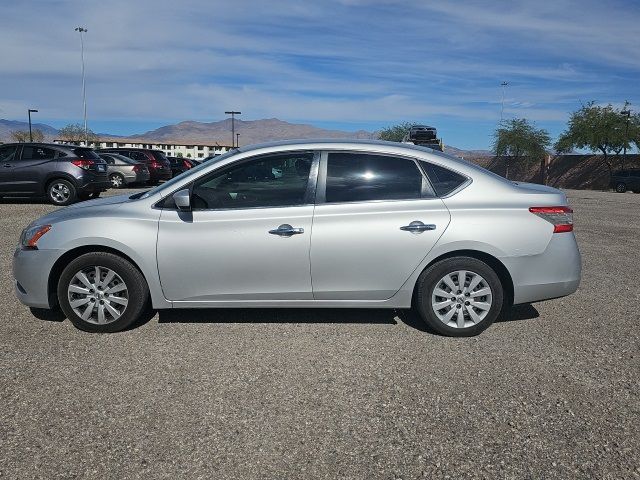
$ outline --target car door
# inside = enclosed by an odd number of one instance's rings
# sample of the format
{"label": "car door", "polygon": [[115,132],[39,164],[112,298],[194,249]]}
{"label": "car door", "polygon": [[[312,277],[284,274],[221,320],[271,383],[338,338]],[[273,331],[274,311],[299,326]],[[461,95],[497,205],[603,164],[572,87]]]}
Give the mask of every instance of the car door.
{"label": "car door", "polygon": [[15,145],[0,145],[0,192],[7,192],[11,191],[14,182],[13,173],[13,169],[19,158],[19,146],[14,144]]}
{"label": "car door", "polygon": [[450,214],[442,201],[436,197],[427,178],[413,159],[368,153],[340,152],[329,152],[323,155],[320,167],[317,201],[314,215],[311,251],[311,266],[314,300],[384,300],[393,296],[434,246],[449,224]]}
{"label": "car door", "polygon": [[5,191],[15,193],[25,193],[30,194],[41,193],[43,190],[43,185],[46,175],[52,168],[55,169],[55,163],[52,166],[51,162],[55,162],[56,152],[54,149],[38,145],[31,145],[27,144],[22,147],[20,156],[11,162],[4,164],[3,169],[9,178],[5,185]]}
{"label": "car door", "polygon": [[319,154],[298,151],[257,157],[221,168],[194,181],[191,186],[192,212],[181,212],[171,207],[171,200],[162,211],[159,224],[157,248],[158,269],[165,298],[174,301],[197,302],[271,300],[310,300],[312,296],[309,256],[313,210],[313,202]]}

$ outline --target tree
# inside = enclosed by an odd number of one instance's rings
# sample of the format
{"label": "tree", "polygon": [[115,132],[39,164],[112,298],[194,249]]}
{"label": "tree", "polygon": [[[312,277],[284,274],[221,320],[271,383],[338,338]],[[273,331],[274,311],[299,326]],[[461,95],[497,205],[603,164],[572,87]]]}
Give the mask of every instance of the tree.
{"label": "tree", "polygon": [[381,140],[392,141],[397,142],[401,142],[410,129],[414,125],[409,122],[404,122],[399,124],[385,128],[379,132],[378,137]]}
{"label": "tree", "polygon": [[[84,127],[80,124],[69,124],[59,130],[59,138],[64,141],[74,143],[79,143],[85,141],[85,134]],[[87,135],[89,144],[92,142],[97,143],[99,140],[98,136],[91,130],[87,128]]]}
{"label": "tree", "polygon": [[595,102],[591,102],[572,113],[569,120],[567,130],[561,134],[554,148],[560,153],[568,152],[574,148],[586,149],[592,152],[600,152],[611,177],[614,168],[613,159],[618,157],[619,153],[633,144],[640,148],[640,116],[637,114],[629,117],[629,123],[627,132],[627,116],[620,113],[630,107],[628,103],[621,109],[616,108],[610,104],[603,106],[595,105]]}
{"label": "tree", "polygon": [[[12,131],[10,135],[13,141],[24,143],[30,141],[29,131],[18,130],[20,131]],[[44,142],[44,135],[42,131],[38,129],[32,129],[32,137],[34,142]]]}
{"label": "tree", "polygon": [[509,173],[510,159],[515,163],[525,161],[542,160],[546,154],[546,150],[551,144],[550,136],[546,130],[537,128],[526,119],[518,119],[504,120],[494,133],[494,139],[493,148],[494,152],[497,157],[504,157],[505,161],[505,177],[508,178]]}

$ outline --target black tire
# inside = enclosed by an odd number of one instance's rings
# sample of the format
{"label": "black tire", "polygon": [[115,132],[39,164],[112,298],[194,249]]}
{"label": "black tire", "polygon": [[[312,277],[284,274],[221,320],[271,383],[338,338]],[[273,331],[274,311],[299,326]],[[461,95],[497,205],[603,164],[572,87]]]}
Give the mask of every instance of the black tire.
{"label": "black tire", "polygon": [[[502,312],[504,300],[504,289],[498,275],[489,265],[473,257],[451,257],[435,263],[423,271],[418,280],[416,288],[415,306],[422,319],[432,330],[445,336],[460,337],[466,337],[478,335],[492,324]],[[480,275],[490,287],[492,296],[491,306],[483,319],[471,326],[459,328],[449,326],[439,319],[432,305],[432,296],[435,289],[442,278],[449,274],[461,270]],[[459,308],[465,308],[463,303]]]}
{"label": "black tire", "polygon": [[119,173],[115,172],[117,173],[112,173],[109,177],[109,179],[113,188],[117,189],[122,188],[125,186],[125,179],[123,175]]}
{"label": "black tire", "polygon": [[[142,274],[133,264],[119,256],[104,252],[96,252],[82,255],[69,263],[62,273],[58,283],[57,293],[60,306],[65,314],[76,328],[87,332],[98,333],[111,333],[126,329],[137,322],[144,311],[149,299],[149,292],[147,284]],[[83,269],[94,266],[98,266],[112,270],[125,282],[128,292],[128,302],[124,310],[119,317],[110,323],[102,324],[93,323],[83,320],[74,310],[71,306],[69,300],[68,288],[74,276]]]}
{"label": "black tire", "polygon": [[46,189],[48,201],[54,205],[61,206],[69,205],[75,202],[77,198],[77,191],[74,185],[70,181],[63,179],[56,179],[49,182]]}
{"label": "black tire", "polygon": [[620,193],[624,193],[627,191],[627,187],[625,183],[621,182],[616,185],[616,192]]}

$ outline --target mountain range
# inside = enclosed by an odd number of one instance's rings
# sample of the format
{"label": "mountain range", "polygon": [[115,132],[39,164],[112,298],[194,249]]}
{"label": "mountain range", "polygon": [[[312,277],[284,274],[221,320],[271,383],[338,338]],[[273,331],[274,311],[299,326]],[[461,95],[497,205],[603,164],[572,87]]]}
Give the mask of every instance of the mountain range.
{"label": "mountain range", "polygon": [[[257,120],[235,120],[235,131],[240,134],[239,143],[243,145],[290,139],[337,138],[373,139],[377,137],[377,132],[369,132],[364,130],[350,131],[323,129],[311,125],[290,123],[274,118]],[[231,118],[215,122],[208,122],[184,121],[176,124],[168,125],[140,134],[128,135],[126,139],[144,140],[156,142],[185,144],[190,142],[197,143],[218,143],[224,145],[231,144]],[[11,142],[11,132],[18,130],[28,130],[28,122],[6,120],[0,119],[0,142]],[[445,152],[460,156],[490,156],[490,152],[483,150],[464,150],[453,147],[445,146]],[[60,131],[48,125],[39,123],[33,124],[33,128],[41,130],[44,134],[47,141],[53,140]],[[125,137],[106,134],[97,134],[103,139],[116,139]]]}

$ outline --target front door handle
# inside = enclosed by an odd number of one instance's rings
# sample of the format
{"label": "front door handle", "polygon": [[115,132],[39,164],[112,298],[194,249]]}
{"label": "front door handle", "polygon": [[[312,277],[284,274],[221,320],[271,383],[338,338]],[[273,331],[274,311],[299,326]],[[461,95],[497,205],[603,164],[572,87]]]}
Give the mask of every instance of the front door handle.
{"label": "front door handle", "polygon": [[9,168],[13,167],[13,165],[8,163],[6,163],[4,164],[3,165],[4,168]]}
{"label": "front door handle", "polygon": [[277,235],[285,237],[289,237],[293,235],[300,234],[304,234],[304,228],[299,228],[293,227],[288,224],[282,224],[276,229],[269,230],[269,234]]}
{"label": "front door handle", "polygon": [[430,230],[436,230],[436,224],[425,224],[420,221],[413,221],[408,225],[399,227],[403,231],[408,231],[412,233],[417,234]]}

